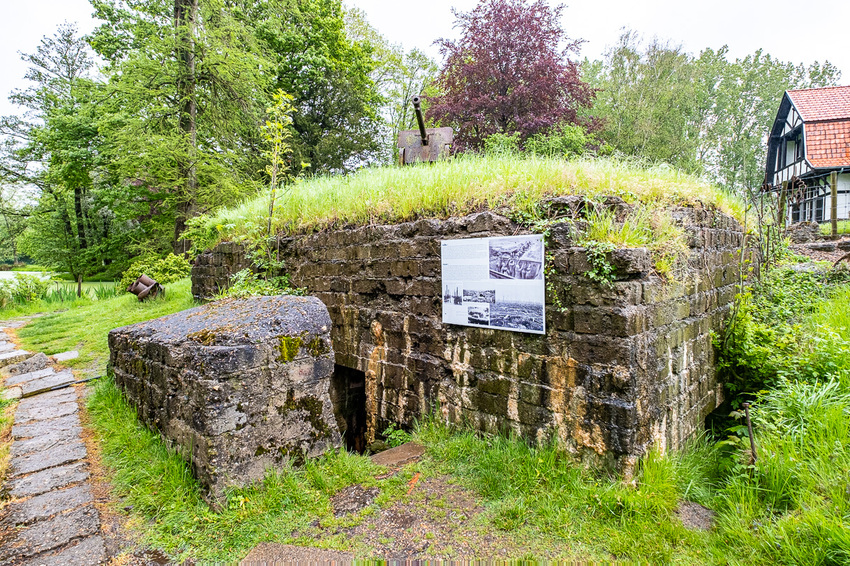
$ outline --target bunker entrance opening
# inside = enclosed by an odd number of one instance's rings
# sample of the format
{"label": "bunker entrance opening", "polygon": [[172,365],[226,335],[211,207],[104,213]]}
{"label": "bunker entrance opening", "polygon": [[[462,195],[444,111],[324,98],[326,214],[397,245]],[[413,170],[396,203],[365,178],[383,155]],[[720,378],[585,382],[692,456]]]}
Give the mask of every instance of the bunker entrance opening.
{"label": "bunker entrance opening", "polygon": [[367,421],[366,403],[365,372],[343,366],[337,364],[331,377],[330,394],[334,409],[335,416],[347,450],[361,454],[367,449],[366,441]]}

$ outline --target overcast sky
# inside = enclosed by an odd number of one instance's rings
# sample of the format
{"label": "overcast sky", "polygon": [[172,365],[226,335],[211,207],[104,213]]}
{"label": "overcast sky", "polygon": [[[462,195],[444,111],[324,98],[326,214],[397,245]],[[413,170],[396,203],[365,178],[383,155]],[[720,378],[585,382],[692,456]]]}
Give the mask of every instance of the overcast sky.
{"label": "overcast sky", "polygon": [[[562,24],[569,37],[586,39],[581,57],[599,58],[608,46],[615,42],[623,26],[637,30],[649,39],[654,36],[683,44],[687,50],[697,54],[704,47],[718,48],[727,44],[733,57],[742,56],[761,48],[779,59],[799,63],[829,60],[843,72],[842,84],[850,84],[850,1],[844,0],[716,0],[696,3],[685,0],[575,0],[567,3]],[[82,32],[89,32],[95,25],[88,0],[29,0],[22,2],[3,1],[3,17],[0,21],[0,100],[0,116],[17,112],[5,99],[12,89],[26,87],[22,78],[26,69],[17,52],[33,52],[44,35],[51,35],[62,21],[77,22]],[[372,25],[390,40],[408,48],[419,47],[437,59],[439,55],[432,42],[439,37],[456,38],[451,7],[468,12],[479,0],[429,0],[425,2],[390,0],[345,0],[366,12]]]}

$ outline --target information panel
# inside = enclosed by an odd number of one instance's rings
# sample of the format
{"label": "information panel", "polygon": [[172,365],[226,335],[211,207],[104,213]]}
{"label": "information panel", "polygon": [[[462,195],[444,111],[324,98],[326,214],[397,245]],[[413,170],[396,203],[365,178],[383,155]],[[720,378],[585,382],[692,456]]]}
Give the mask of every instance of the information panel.
{"label": "information panel", "polygon": [[544,245],[542,235],[521,236],[451,240],[441,241],[441,251],[443,302],[442,319],[444,323],[500,329],[539,334],[545,333]]}

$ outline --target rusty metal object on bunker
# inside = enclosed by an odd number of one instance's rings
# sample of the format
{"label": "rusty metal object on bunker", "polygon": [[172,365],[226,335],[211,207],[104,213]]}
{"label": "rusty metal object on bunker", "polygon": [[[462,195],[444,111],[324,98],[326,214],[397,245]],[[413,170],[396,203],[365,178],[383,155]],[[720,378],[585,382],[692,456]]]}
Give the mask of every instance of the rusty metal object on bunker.
{"label": "rusty metal object on bunker", "polygon": [[412,102],[417,120],[418,130],[408,130],[399,132],[398,142],[399,152],[399,165],[406,165],[421,162],[434,162],[448,157],[453,139],[453,128],[425,128],[420,105],[422,99],[418,96],[414,96]]}

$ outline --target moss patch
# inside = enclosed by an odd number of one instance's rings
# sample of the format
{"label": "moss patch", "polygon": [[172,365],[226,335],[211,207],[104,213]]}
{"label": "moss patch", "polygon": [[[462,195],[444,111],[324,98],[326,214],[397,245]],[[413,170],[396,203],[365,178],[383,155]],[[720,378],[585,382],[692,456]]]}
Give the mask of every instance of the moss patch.
{"label": "moss patch", "polygon": [[284,405],[278,408],[279,414],[283,416],[292,411],[299,410],[306,412],[307,418],[314,430],[312,434],[313,438],[317,440],[331,437],[331,432],[323,417],[323,403],[317,398],[313,396],[306,396],[296,399],[295,394],[293,389],[289,389]]}
{"label": "moss patch", "polygon": [[280,336],[279,341],[280,357],[279,355],[278,360],[284,363],[290,362],[292,360],[296,357],[303,343],[303,339],[300,337]]}
{"label": "moss patch", "polygon": [[319,357],[329,352],[329,349],[324,340],[319,336],[315,336],[306,346],[307,350],[310,352],[313,357]]}
{"label": "moss patch", "polygon": [[187,338],[200,344],[206,346],[210,346],[214,344],[216,339],[216,333],[212,330],[204,329],[199,331],[187,334]]}

